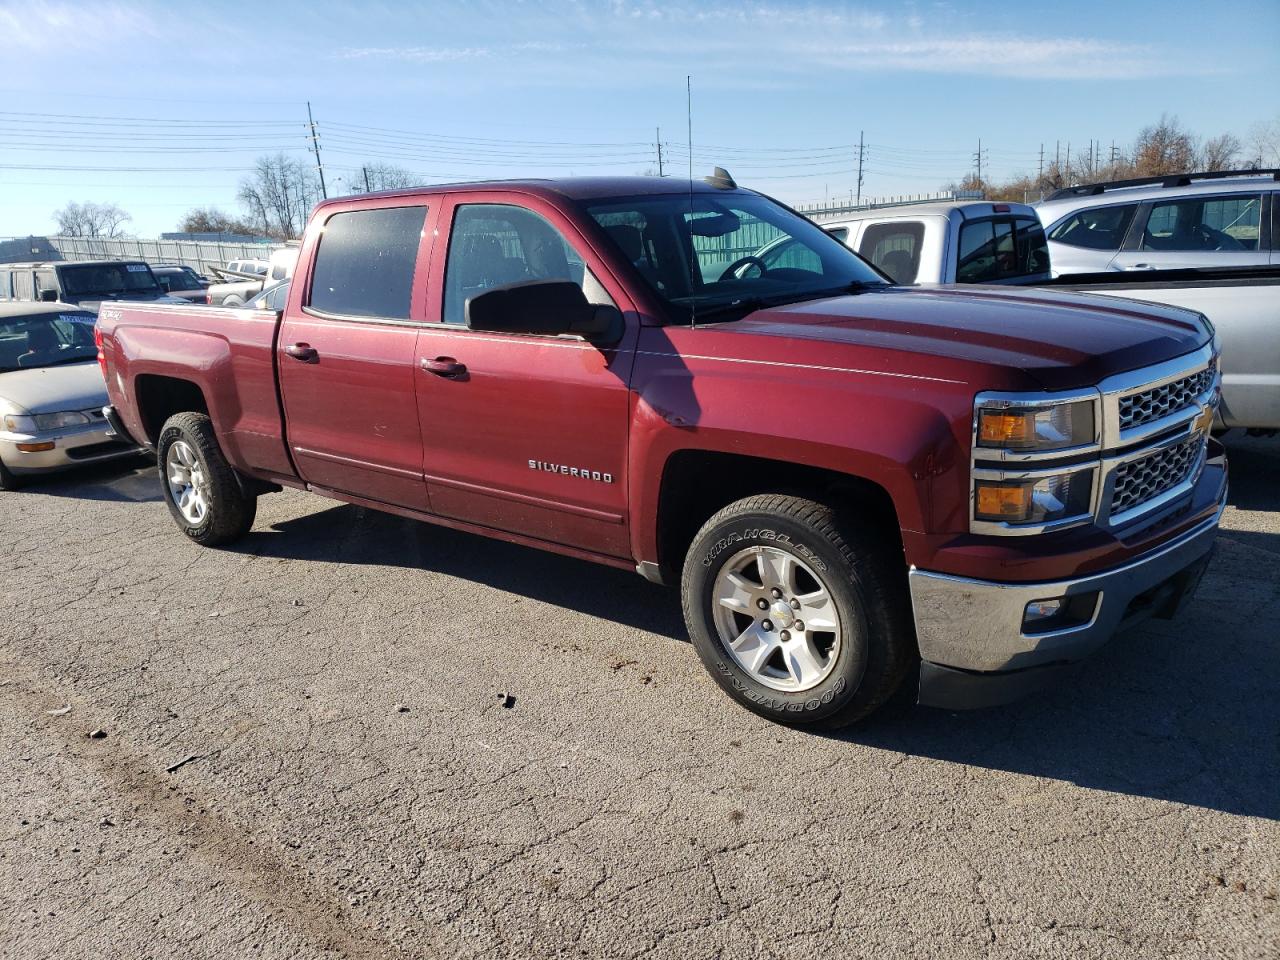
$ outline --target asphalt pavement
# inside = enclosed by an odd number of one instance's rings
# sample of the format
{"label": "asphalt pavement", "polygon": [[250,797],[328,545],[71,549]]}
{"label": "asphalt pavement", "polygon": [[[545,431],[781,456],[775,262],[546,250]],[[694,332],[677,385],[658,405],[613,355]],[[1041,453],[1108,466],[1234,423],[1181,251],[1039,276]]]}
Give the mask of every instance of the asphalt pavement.
{"label": "asphalt pavement", "polygon": [[1280,440],[1229,438],[1233,492],[1214,564],[1180,620],[1149,623],[1117,639],[1068,683],[1014,707],[962,715],[912,707],[904,698],[868,724],[830,737],[774,726],[732,705],[705,674],[684,635],[677,595],[632,575],[291,492],[263,498],[254,532],[233,550],[203,550],[182,538],[163,506],[152,469],[132,463],[86,471],[0,497],[0,958],[298,958],[487,957],[818,958],[871,957],[1276,958],[1280,953]]}

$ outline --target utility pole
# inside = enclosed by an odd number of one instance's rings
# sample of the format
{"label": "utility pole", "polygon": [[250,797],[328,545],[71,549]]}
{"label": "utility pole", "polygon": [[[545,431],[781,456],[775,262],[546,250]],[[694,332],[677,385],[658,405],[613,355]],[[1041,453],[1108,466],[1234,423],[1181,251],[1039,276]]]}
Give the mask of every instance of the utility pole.
{"label": "utility pole", "polygon": [[856,196],[855,206],[860,207],[864,179],[863,168],[865,152],[864,131],[860,131],[858,154],[858,162]]}
{"label": "utility pole", "polygon": [[1043,181],[1044,163],[1044,145],[1043,141],[1040,145],[1038,166],[1037,181],[1038,186]]}
{"label": "utility pole", "polygon": [[366,191],[366,193],[372,192],[371,189],[367,166],[362,166],[362,170],[363,174]]}
{"label": "utility pole", "polygon": [[976,178],[979,191],[985,192],[983,187],[982,166],[982,145],[981,140],[979,137],[977,150],[975,154],[976,170]]}
{"label": "utility pole", "polygon": [[315,123],[312,114],[311,105],[309,101],[307,102],[308,120],[310,131],[310,137],[313,147],[322,193],[322,198],[327,199],[327,189],[325,183],[323,168],[321,163],[319,146]]}
{"label": "utility pole", "polygon": [[1071,181],[1071,164],[1070,160],[1071,156],[1071,145],[1069,140],[1066,145],[1065,162],[1065,174],[1067,185],[1070,185]]}
{"label": "utility pole", "polygon": [[657,152],[657,157],[658,177],[664,177],[663,159],[662,144],[660,132],[660,127],[655,127],[655,140]]}

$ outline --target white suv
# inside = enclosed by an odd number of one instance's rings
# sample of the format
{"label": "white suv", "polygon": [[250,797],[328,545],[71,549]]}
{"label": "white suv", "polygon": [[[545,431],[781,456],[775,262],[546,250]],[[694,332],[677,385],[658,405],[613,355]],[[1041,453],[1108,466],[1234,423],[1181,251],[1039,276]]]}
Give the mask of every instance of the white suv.
{"label": "white suv", "polygon": [[1254,266],[1280,263],[1280,199],[1280,170],[1174,175],[1080,186],[1059,190],[1047,200],[1034,205],[1048,236],[1051,263],[1054,275],[1087,272],[1226,266]]}

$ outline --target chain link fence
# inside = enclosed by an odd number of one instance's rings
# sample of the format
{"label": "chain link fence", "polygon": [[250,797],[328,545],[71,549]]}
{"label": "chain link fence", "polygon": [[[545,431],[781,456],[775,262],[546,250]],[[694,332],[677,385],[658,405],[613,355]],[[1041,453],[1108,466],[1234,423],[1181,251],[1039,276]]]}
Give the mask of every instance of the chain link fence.
{"label": "chain link fence", "polygon": [[224,267],[230,260],[253,259],[267,259],[272,252],[287,246],[282,243],[254,243],[210,241],[134,239],[114,239],[53,236],[47,238],[48,244],[66,261],[107,260],[143,260],[153,265],[168,264],[186,264],[203,274],[216,267]]}

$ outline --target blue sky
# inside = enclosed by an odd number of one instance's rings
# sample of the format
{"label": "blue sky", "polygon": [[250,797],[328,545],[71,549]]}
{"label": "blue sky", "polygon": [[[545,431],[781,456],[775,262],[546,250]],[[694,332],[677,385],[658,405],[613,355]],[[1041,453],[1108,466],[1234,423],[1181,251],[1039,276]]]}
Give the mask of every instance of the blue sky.
{"label": "blue sky", "polygon": [[850,193],[859,131],[866,131],[865,196],[926,192],[968,172],[980,137],[993,175],[1035,169],[1040,144],[1128,143],[1140,127],[1169,112],[1200,135],[1234,132],[1246,140],[1252,125],[1280,118],[1280,4],[1276,0],[1127,2],[959,2],[769,3],[671,0],[391,3],[175,3],[0,0],[0,94],[0,236],[51,231],[52,211],[70,201],[116,202],[133,215],[132,231],[145,237],[173,227],[186,208],[210,204],[235,212],[235,186],[256,155],[277,150],[305,151],[306,100],[314,107],[332,194],[366,161],[394,163],[436,181],[507,176],[645,172],[656,164],[656,127],[678,172],[687,170],[685,76],[692,73],[695,174],[725,164],[739,181],[797,204]]}

